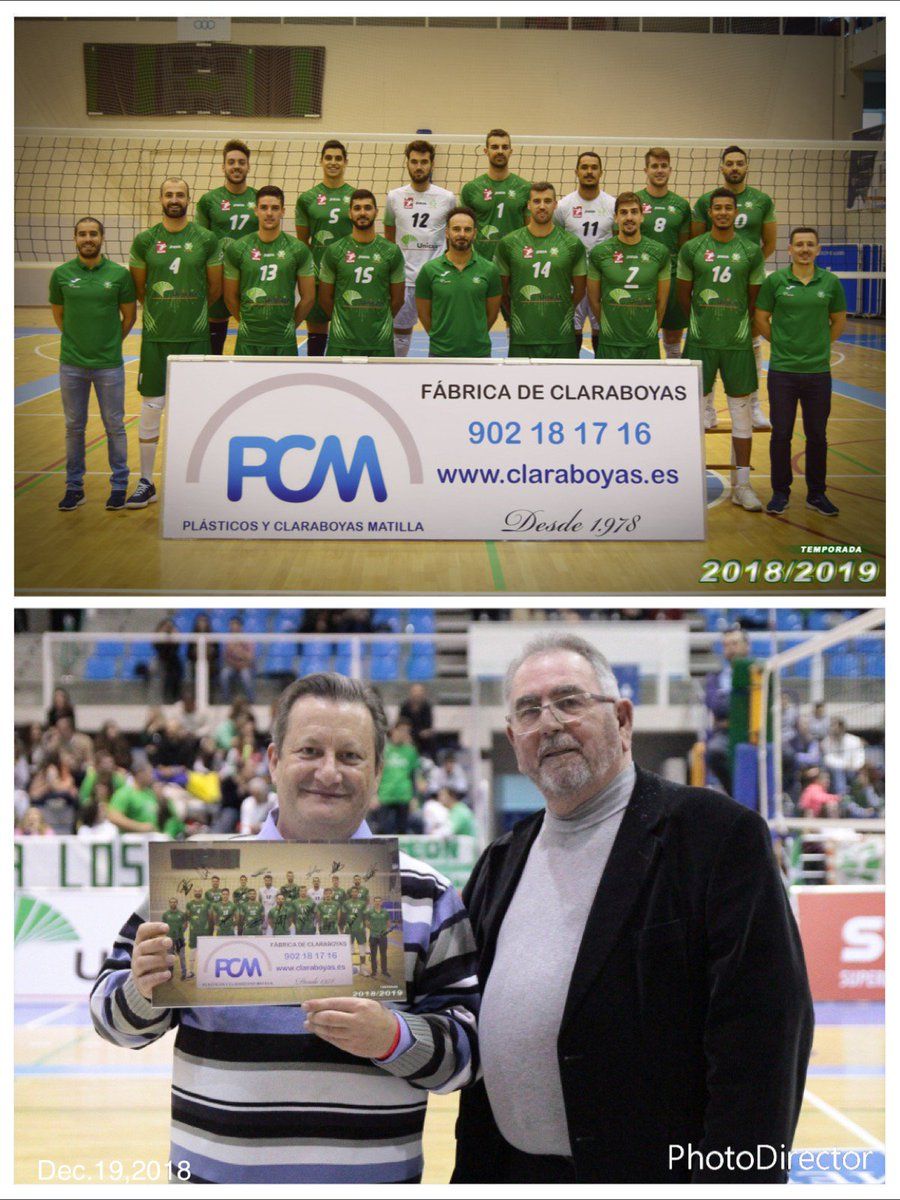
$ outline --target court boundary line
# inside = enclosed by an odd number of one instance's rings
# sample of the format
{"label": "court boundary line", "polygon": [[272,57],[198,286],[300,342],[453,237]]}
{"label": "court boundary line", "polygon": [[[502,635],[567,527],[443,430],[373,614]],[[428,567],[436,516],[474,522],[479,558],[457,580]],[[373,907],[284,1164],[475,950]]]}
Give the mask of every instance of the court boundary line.
{"label": "court boundary line", "polygon": [[873,1149],[886,1154],[886,1145],[836,1108],[829,1104],[807,1088],[804,1092],[804,1100],[808,1100],[814,1107],[837,1123],[844,1126],[848,1131],[858,1137]]}

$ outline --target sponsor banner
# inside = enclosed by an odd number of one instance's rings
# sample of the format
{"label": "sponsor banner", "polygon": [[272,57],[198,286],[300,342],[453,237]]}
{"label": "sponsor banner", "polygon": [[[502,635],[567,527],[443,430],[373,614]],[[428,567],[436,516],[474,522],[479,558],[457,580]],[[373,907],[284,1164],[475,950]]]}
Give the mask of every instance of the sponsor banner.
{"label": "sponsor banner", "polygon": [[[96,842],[73,836],[58,836],[53,838],[15,837],[14,870],[16,886],[20,888],[55,887],[78,889],[85,888],[148,887],[147,836],[126,834],[110,841]],[[477,839],[469,837],[434,838],[420,835],[408,835],[399,839],[400,848],[412,856],[428,863],[461,888],[467,881],[478,855]]]}
{"label": "sponsor banner", "polygon": [[69,888],[34,888],[15,891],[14,977],[15,995],[40,996],[86,996],[111,950],[118,931],[144,897],[144,892],[135,888],[105,888],[101,890]]}
{"label": "sponsor banner", "polygon": [[168,538],[514,540],[704,540],[706,533],[705,480],[699,365],[685,361],[628,363],[564,362],[351,361],[312,359],[236,359],[173,357],[169,359],[163,533]]}
{"label": "sponsor banner", "polygon": [[793,887],[792,892],[796,898],[798,918],[812,993],[815,1000],[862,1000],[885,1001],[885,907],[883,887],[821,887]]}
{"label": "sponsor banner", "polygon": [[198,937],[198,964],[196,986],[201,989],[222,987],[260,989],[279,987],[340,987],[353,986],[353,969],[349,934],[326,937],[316,935],[298,935],[288,938],[256,937],[223,938],[217,937]]}

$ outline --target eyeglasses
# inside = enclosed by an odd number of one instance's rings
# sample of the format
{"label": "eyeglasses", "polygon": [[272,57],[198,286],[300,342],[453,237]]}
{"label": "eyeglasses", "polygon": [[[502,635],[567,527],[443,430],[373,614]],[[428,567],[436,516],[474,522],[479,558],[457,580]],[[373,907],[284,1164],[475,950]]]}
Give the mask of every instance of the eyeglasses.
{"label": "eyeglasses", "polygon": [[515,732],[524,733],[538,729],[544,709],[548,709],[557,721],[563,725],[575,722],[584,716],[593,703],[618,703],[617,698],[582,692],[578,692],[556,698],[541,705],[528,705],[520,707],[507,717],[507,722]]}

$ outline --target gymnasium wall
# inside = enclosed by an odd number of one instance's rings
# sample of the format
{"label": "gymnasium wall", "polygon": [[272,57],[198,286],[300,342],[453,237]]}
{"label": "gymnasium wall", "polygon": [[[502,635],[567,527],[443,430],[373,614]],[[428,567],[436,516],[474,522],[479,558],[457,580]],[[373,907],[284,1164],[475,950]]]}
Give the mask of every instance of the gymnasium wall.
{"label": "gymnasium wall", "polygon": [[[233,24],[232,37],[237,43],[323,45],[327,52],[322,119],[264,120],[267,131],[302,131],[307,137],[330,130],[394,133],[428,128],[437,133],[467,132],[499,124],[520,135],[633,137],[643,142],[682,137],[794,139],[846,139],[861,123],[862,83],[848,70],[842,97],[840,39],[823,37],[423,28],[343,27],[264,24]],[[47,18],[16,21],[16,126],[92,129],[123,123],[120,118],[87,118],[85,111],[82,44],[89,41],[160,42],[174,40],[174,22]],[[131,118],[128,125],[148,129],[222,129],[222,118]]]}

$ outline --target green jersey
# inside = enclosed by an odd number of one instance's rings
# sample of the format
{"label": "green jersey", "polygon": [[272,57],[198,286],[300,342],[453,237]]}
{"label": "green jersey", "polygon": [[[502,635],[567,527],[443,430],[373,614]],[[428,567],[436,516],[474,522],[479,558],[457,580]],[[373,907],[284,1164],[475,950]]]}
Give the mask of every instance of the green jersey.
{"label": "green jersey", "polygon": [[368,888],[362,884],[358,885],[354,884],[358,892],[358,898],[368,903],[370,893]]}
{"label": "green jersey", "polygon": [[477,239],[474,247],[477,254],[489,260],[493,259],[500,240],[506,235],[522,227],[530,190],[531,183],[511,172],[504,180],[494,180],[486,173],[463,185],[460,196],[460,203],[476,212]]}
{"label": "green jersey", "polygon": [[205,901],[193,899],[187,902],[185,910],[188,922],[188,926],[192,939],[192,944],[195,944],[195,940],[198,935],[206,935],[209,931],[209,910]]}
{"label": "green jersey", "polygon": [[419,753],[412,744],[397,744],[387,741],[384,750],[382,774],[378,789],[379,802],[383,805],[408,804],[414,796],[414,775],[419,765]]}
{"label": "green jersey", "polygon": [[473,253],[465,266],[461,270],[444,254],[423,264],[416,279],[416,296],[431,301],[431,328],[429,334],[429,357],[491,357],[491,341],[487,323],[486,301],[503,294],[500,275],[494,263]]}
{"label": "green jersey", "polygon": [[687,199],[673,192],[668,192],[663,196],[652,196],[647,189],[641,189],[637,193],[642,205],[643,216],[641,232],[643,238],[662,243],[669,251],[672,276],[675,274],[679,249],[683,235],[690,233],[691,205]]}
{"label": "green jersey", "polygon": [[179,910],[166,909],[160,919],[169,927],[169,933],[174,943],[178,943],[184,940],[185,929],[188,918],[186,913]]}
{"label": "green jersey", "polygon": [[670,266],[669,250],[660,242],[642,238],[635,244],[625,244],[616,236],[593,247],[588,258],[588,277],[599,282],[601,297],[600,340],[605,344],[629,346],[653,345],[659,335],[656,309],[658,284],[661,277],[668,277]]}
{"label": "green jersey", "polygon": [[325,251],[319,266],[320,282],[334,285],[334,303],[327,349],[328,356],[347,355],[393,356],[393,318],[390,301],[390,285],[405,282],[405,263],[401,248],[377,234],[372,242],[362,243],[349,236],[329,245]]}
{"label": "green jersey", "polygon": [[356,188],[346,183],[332,189],[321,182],[299,196],[296,202],[295,213],[295,223],[297,227],[304,227],[309,230],[310,245],[317,269],[326,249],[336,241],[349,235],[352,229],[349,217],[349,197]]}
{"label": "green jersey", "polygon": [[391,921],[390,913],[383,909],[377,911],[373,908],[367,910],[365,915],[369,928],[370,936],[374,937],[378,937],[386,934]]}
{"label": "green jersey", "polygon": [[223,260],[221,247],[215,235],[193,221],[177,232],[169,232],[161,222],[136,236],[131,246],[130,265],[146,271],[142,337],[146,342],[190,342],[208,335],[207,268],[220,266]]}
{"label": "green jersey", "polygon": [[300,885],[296,884],[285,884],[279,889],[279,893],[285,896],[286,902],[290,903],[296,901],[299,896]]}
{"label": "green jersey", "polygon": [[235,922],[238,916],[238,907],[232,900],[220,902],[211,906],[216,926],[216,935],[233,935],[235,931]]}
{"label": "green jersey", "polygon": [[289,934],[291,926],[294,921],[294,910],[292,905],[286,903],[282,906],[276,905],[269,910],[268,919],[273,934],[277,936]]}
{"label": "green jersey", "polygon": [[689,333],[694,345],[712,349],[737,349],[752,346],[752,334],[749,307],[748,287],[761,284],[765,278],[764,261],[760,247],[736,235],[726,242],[716,240],[710,232],[686,242],[680,251],[677,270],[677,279],[693,281]]}
{"label": "green jersey", "polygon": [[257,194],[255,189],[249,186],[240,194],[232,193],[227,187],[222,186],[204,194],[196,204],[194,218],[197,224],[212,231],[220,241],[239,239],[258,230],[258,221],[255,211]]}
{"label": "green jersey", "polygon": [[208,906],[212,907],[221,903],[222,897],[222,893],[221,889],[217,889],[209,888],[204,894],[204,900]]}
{"label": "green jersey", "polygon": [[335,888],[332,888],[332,899],[343,908],[346,902],[349,898],[349,892],[345,889],[339,887]]}
{"label": "green jersey", "polygon": [[[744,191],[736,195],[738,209],[734,227],[736,234],[745,237],[755,245],[761,245],[763,225],[777,221],[773,198],[767,194],[754,188],[747,186]],[[713,192],[707,192],[696,201],[692,215],[694,221],[703,222],[708,232],[712,227],[709,213],[710,197]]]}
{"label": "green jersey", "polygon": [[305,900],[300,899],[294,905],[296,930],[297,934],[311,935],[316,933],[316,902],[308,896]]}
{"label": "green jersey", "polygon": [[804,283],[789,267],[771,273],[763,283],[757,298],[757,309],[772,314],[770,370],[800,373],[825,373],[831,370],[830,314],[846,311],[846,300],[841,280],[827,269],[815,268],[810,279]]}
{"label": "green jersey", "polygon": [[251,935],[262,935],[264,926],[265,914],[264,905],[258,901],[254,902],[244,901],[239,907],[242,934]]}
{"label": "green jersey", "polygon": [[511,306],[511,340],[520,345],[553,345],[574,343],[574,307],[572,297],[572,284],[574,276],[585,276],[587,268],[584,245],[581,241],[557,225],[552,225],[550,234],[542,237],[534,237],[525,226],[504,237],[497,248],[495,262],[501,276],[508,277]]}
{"label": "green jersey", "polygon": [[233,901],[240,906],[246,904],[250,890],[249,886],[246,888],[236,888],[232,894]]}
{"label": "green jersey", "polygon": [[360,899],[346,901],[343,907],[343,924],[351,933],[363,931],[365,924],[366,902]]}
{"label": "green jersey", "polygon": [[227,279],[238,281],[240,292],[240,312],[239,335],[248,342],[276,346],[286,343],[296,344],[295,307],[295,288],[297,278],[314,276],[313,254],[304,243],[282,232],[274,241],[265,242],[255,233],[228,243],[224,251],[224,274]]}
{"label": "green jersey", "polygon": [[56,268],[51,275],[49,290],[49,303],[63,307],[63,324],[60,347],[60,362],[90,369],[107,369],[121,366],[123,362],[120,305],[134,302],[136,297],[133,279],[126,268],[101,256],[94,267],[85,266],[78,257]]}
{"label": "green jersey", "polygon": [[341,910],[339,905],[333,901],[322,901],[318,906],[319,932],[323,934],[337,934]]}

